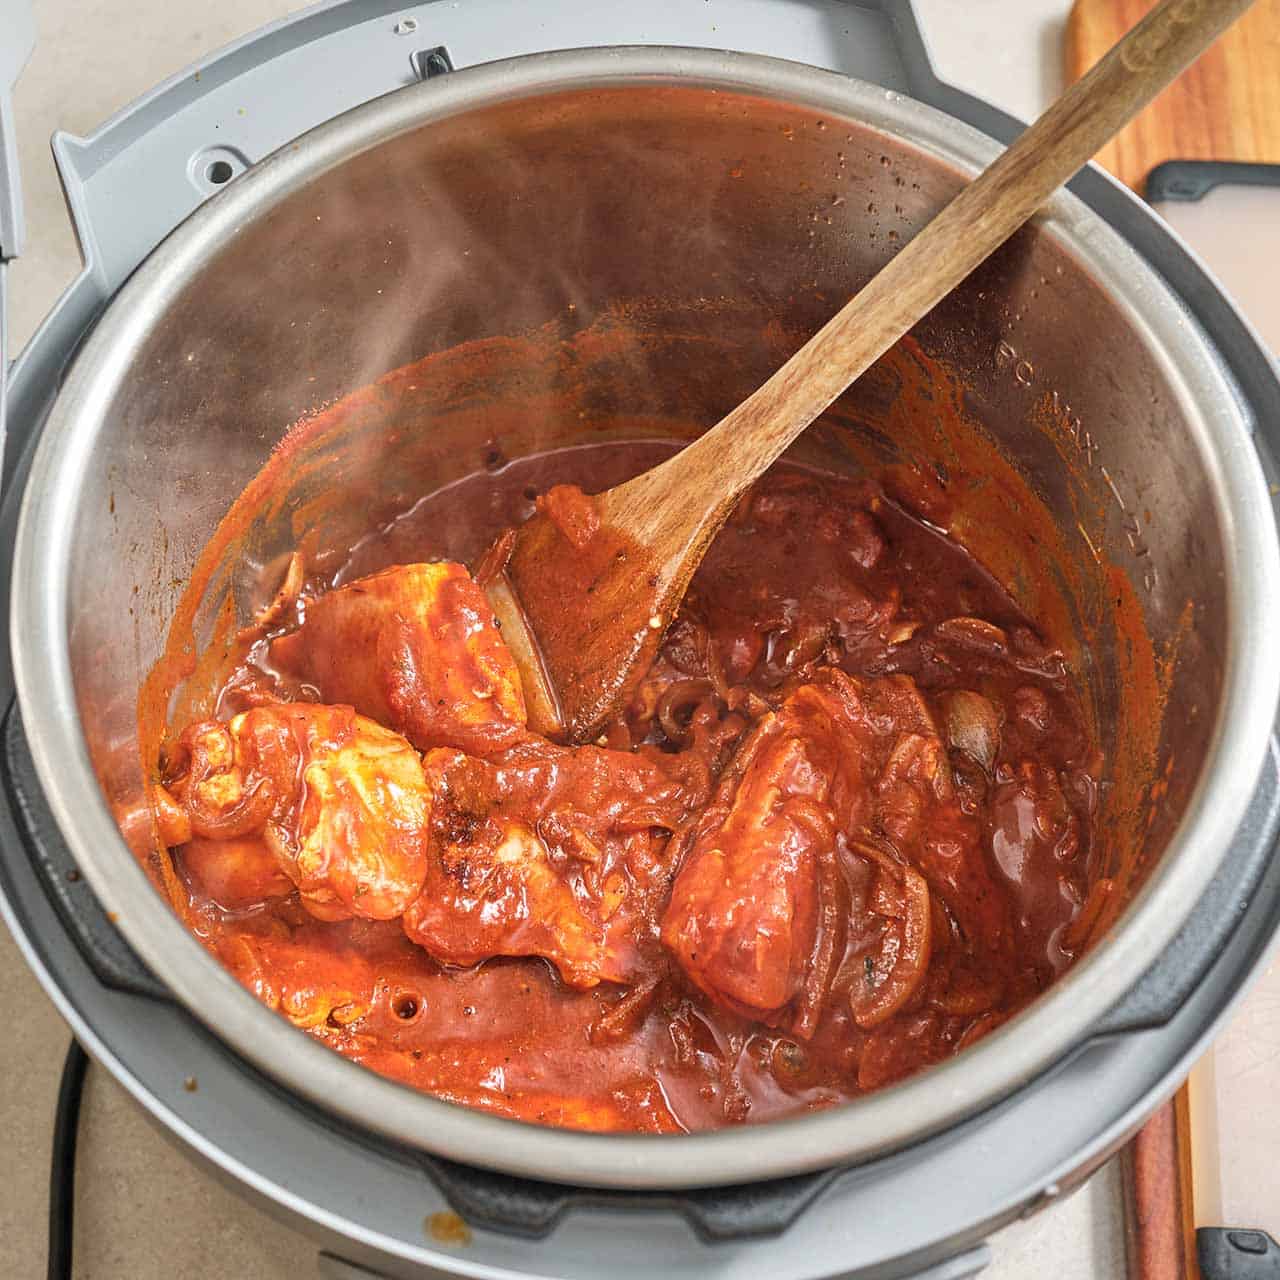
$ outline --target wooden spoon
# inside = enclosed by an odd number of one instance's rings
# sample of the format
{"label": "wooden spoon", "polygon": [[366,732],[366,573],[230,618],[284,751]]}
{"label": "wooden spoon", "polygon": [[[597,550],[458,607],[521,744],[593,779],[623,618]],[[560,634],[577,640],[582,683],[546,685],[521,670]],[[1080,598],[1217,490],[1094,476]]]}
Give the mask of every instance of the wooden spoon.
{"label": "wooden spoon", "polygon": [[574,742],[591,741],[620,710],[652,660],[703,554],[746,488],[865,370],[1010,236],[1120,128],[1203,52],[1253,0],[1164,0],[911,240],[862,290],[752,395],[687,448],[652,470],[579,504],[543,509],[509,537],[481,577],[523,677],[532,728]]}

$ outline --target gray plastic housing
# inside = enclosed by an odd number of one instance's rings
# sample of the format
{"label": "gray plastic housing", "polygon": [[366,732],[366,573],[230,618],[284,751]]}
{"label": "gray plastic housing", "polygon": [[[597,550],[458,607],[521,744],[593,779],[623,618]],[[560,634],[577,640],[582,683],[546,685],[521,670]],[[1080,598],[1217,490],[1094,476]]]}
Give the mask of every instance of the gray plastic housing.
{"label": "gray plastic housing", "polygon": [[34,16],[28,0],[0,0],[0,456],[3,455],[6,437],[6,388],[8,371],[6,263],[21,253],[24,232],[12,96],[13,87],[34,46],[35,36]]}
{"label": "gray plastic housing", "polygon": [[[309,128],[416,78],[412,55],[443,46],[458,69],[512,55],[568,46],[661,43],[729,48],[793,59],[904,91],[1006,142],[1021,128],[1013,118],[937,80],[910,0],[653,0],[643,5],[573,5],[560,0],[442,0],[400,8],[380,0],[342,0],[317,6],[253,34],[164,83],[86,138],[58,133],[53,146],[86,265],[15,365],[12,392],[13,432],[4,479],[18,478],[69,360],[121,282],[179,222],[220,187],[209,171],[219,161],[236,174]],[[1267,948],[1280,898],[1280,865],[1262,858],[1240,902],[1242,925],[1196,949],[1215,956],[1209,977],[1186,987],[1186,965],[1174,964],[1105,1028],[1113,1037],[1091,1043],[1052,1079],[994,1113],[882,1168],[847,1174],[784,1235],[733,1255],[734,1274],[769,1277],[970,1275],[986,1258],[984,1233],[1061,1195],[1091,1170],[1144,1115],[1151,1095],[1169,1088],[1240,981]],[[454,1259],[421,1238],[422,1214],[448,1202],[394,1151],[342,1131],[280,1096],[168,1003],[100,984],[25,860],[0,858],[1,904],[31,964],[86,1044],[148,1108],[219,1171],[305,1218],[343,1256],[390,1275],[452,1274]],[[706,1266],[729,1265],[724,1246],[709,1254],[670,1213],[625,1216],[576,1210],[536,1252],[495,1232],[479,1231],[467,1263],[473,1274],[705,1274]],[[1280,392],[1245,324],[1205,273],[1130,193],[1091,168],[1071,188],[1155,262],[1226,359],[1253,421],[1280,422]],[[1258,834],[1241,840],[1264,851],[1274,836],[1274,792],[1259,795]],[[961,1179],[956,1172],[998,1152],[986,1180]],[[349,1186],[364,1188],[364,1221],[351,1222]],[[20,843],[7,812],[0,814],[0,843],[12,850]],[[26,0],[0,0],[0,43],[10,8],[29,17]],[[3,702],[10,693],[6,632],[0,640]],[[178,1082],[196,1070],[201,1091],[186,1094]],[[8,563],[0,564],[0,598],[7,599]]]}
{"label": "gray plastic housing", "polygon": [[17,257],[21,251],[24,232],[12,98],[13,87],[34,46],[35,26],[30,0],[0,0],[0,262]]}

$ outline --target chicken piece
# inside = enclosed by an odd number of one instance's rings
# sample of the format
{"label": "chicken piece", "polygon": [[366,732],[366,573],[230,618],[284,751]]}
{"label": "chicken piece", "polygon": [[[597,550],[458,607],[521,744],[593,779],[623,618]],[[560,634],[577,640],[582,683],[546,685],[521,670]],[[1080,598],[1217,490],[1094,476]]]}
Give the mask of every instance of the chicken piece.
{"label": "chicken piece", "polygon": [[421,896],[404,914],[405,933],[441,962],[468,966],[492,956],[540,956],[554,963],[566,984],[585,989],[604,981],[626,981],[641,969],[641,955],[659,947],[644,929],[669,884],[668,866],[660,857],[669,833],[706,797],[705,783],[681,775],[688,766],[674,758],[585,747],[573,750],[532,739],[493,761],[445,750],[430,751],[423,762],[433,791],[429,869]]}
{"label": "chicken piece", "polygon": [[672,899],[663,920],[663,938],[697,986],[758,1017],[777,1014],[798,992],[813,941],[817,901],[816,850],[823,837],[803,802],[820,806],[828,791],[818,744],[791,735],[776,723],[767,723],[745,750],[732,803],[721,824],[696,844],[674,886]]}
{"label": "chicken piece", "polygon": [[760,719],[723,776],[714,803],[699,820],[662,921],[662,939],[697,986],[735,1010],[765,1021],[780,1022],[786,1007],[800,994],[815,947],[819,898],[819,858],[834,849],[836,832],[856,828],[867,809],[871,730],[863,707],[860,683],[838,671],[824,670],[816,682],[799,687],[778,709]]}
{"label": "chicken piece", "polygon": [[600,922],[588,915],[576,900],[572,888],[552,867],[546,846],[530,828],[516,822],[486,822],[481,830],[466,829],[467,840],[437,847],[421,894],[404,913],[406,935],[441,962],[467,967],[494,956],[542,956],[554,962],[566,984],[583,988],[594,986],[604,977],[604,931]]}
{"label": "chicken piece", "polygon": [[223,840],[194,837],[181,849],[180,864],[188,882],[198,895],[227,910],[242,910],[292,893],[295,886],[283,870],[261,836],[244,836]]}
{"label": "chicken piece", "polygon": [[[787,1023],[803,1039],[812,1034],[844,942],[834,935],[842,926],[874,939],[863,979],[853,994],[854,1011],[862,1025],[876,1025],[902,1008],[915,993],[927,971],[931,945],[930,894],[935,877],[954,887],[941,864],[941,852],[922,847],[939,823],[950,837],[953,796],[947,757],[928,707],[913,681],[903,676],[864,680],[822,667],[755,727],[722,777],[715,801],[695,826],[662,923],[662,939],[697,986],[739,1013],[776,1025]],[[856,918],[834,908],[830,864],[840,838],[847,855],[872,861],[877,870],[866,900],[852,905]]]}
{"label": "chicken piece", "polygon": [[918,841],[935,801],[946,801],[951,798],[952,778],[945,748],[939,738],[930,734],[908,731],[897,737],[876,783],[875,816],[876,826],[900,852],[906,853]]}
{"label": "chicken piece", "polygon": [[927,882],[918,872],[899,863],[866,841],[854,845],[854,852],[878,867],[867,901],[868,910],[883,921],[877,946],[862,955],[862,973],[850,990],[850,1008],[858,1025],[869,1029],[889,1020],[909,1002],[924,981],[931,957],[932,943],[931,901]]}
{"label": "chicken piece", "polygon": [[518,672],[482,592],[461,564],[433,563],[391,567],[336,589],[307,604],[304,626],[274,641],[270,656],[280,667],[315,685],[325,701],[352,704],[358,712],[403,733],[420,750],[449,745],[480,755],[504,749],[525,735],[526,709]]}
{"label": "chicken piece", "polygon": [[[193,837],[184,859],[214,898],[220,885],[236,900],[223,905],[243,905],[256,877],[267,897],[278,890],[256,850],[266,851],[299,893],[306,910],[322,920],[395,918],[419,894],[425,875],[430,796],[419,757],[403,738],[356,714],[351,707],[299,703],[256,708],[223,723],[211,721],[194,724],[182,735],[177,755],[178,771],[169,788],[187,813]],[[219,841],[230,846],[215,854],[211,847]]]}

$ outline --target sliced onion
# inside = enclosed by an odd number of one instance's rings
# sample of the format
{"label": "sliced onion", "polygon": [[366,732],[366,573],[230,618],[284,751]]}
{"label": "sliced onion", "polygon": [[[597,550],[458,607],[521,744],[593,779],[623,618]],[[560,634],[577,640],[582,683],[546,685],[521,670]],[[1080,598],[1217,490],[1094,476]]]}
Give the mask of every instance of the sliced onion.
{"label": "sliced onion", "polygon": [[892,647],[906,642],[919,630],[921,623],[916,620],[895,623],[889,630],[886,637],[887,643]]}
{"label": "sliced onion", "polygon": [[367,1016],[370,1006],[366,1003],[353,1001],[331,1007],[328,1017],[328,1021],[339,1026],[348,1026]]}
{"label": "sliced onion", "polygon": [[794,1079],[804,1074],[809,1068],[810,1064],[808,1052],[803,1045],[787,1038],[780,1038],[774,1042],[769,1055],[769,1064],[775,1078]]}
{"label": "sliced onion", "polygon": [[990,777],[999,752],[1004,715],[995,704],[981,694],[968,690],[954,690],[941,696],[946,738],[951,747],[963,752],[977,762]]}
{"label": "sliced onion", "polygon": [[304,565],[302,555],[295,550],[290,557],[285,575],[272,601],[256,616],[256,626],[264,629],[273,626],[282,621],[287,613],[296,603],[304,582]]}
{"label": "sliced onion", "polygon": [[1091,939],[1116,889],[1116,882],[1108,876],[1098,880],[1091,888],[1082,908],[1068,925],[1063,935],[1061,944],[1064,950],[1075,954]]}
{"label": "sliced onion", "polygon": [[660,984],[664,977],[661,973],[645,980],[607,1007],[598,1019],[588,1027],[587,1034],[591,1043],[597,1045],[614,1043],[633,1034],[647,1015],[654,1002]]}
{"label": "sliced onion", "polygon": [[904,865],[892,850],[873,841],[865,830],[848,842],[850,852],[865,859],[894,878],[904,869]]}
{"label": "sliced onion", "polygon": [[792,1033],[804,1042],[812,1038],[838,966],[837,950],[843,950],[844,938],[838,868],[835,864],[833,843],[826,846],[818,858],[819,910],[814,945],[791,1025]]}
{"label": "sliced onion", "polygon": [[938,638],[990,656],[1004,656],[1008,649],[1008,638],[1003,629],[982,619],[968,616],[960,616],[944,620],[935,626],[934,633]]}
{"label": "sliced onion", "polygon": [[[281,1002],[281,1009],[292,1024],[301,1029],[308,1029],[319,1026],[327,1021],[331,1010],[334,1006],[333,996],[327,993],[303,988],[291,990],[284,995]],[[343,1004],[350,1003],[350,997],[345,995],[339,998]]]}
{"label": "sliced onion", "polygon": [[956,1044],[957,1054],[968,1048],[1007,1021],[1017,1010],[993,1010],[978,1017],[964,1032]]}
{"label": "sliced onion", "polygon": [[877,791],[883,795],[889,794],[895,787],[928,785],[937,799],[948,800],[952,793],[952,781],[950,763],[940,740],[935,736],[910,732],[901,734],[889,754],[877,785]]}
{"label": "sliced onion", "polygon": [[704,678],[693,678],[673,682],[665,690],[658,701],[656,709],[657,718],[664,733],[671,742],[681,745],[686,744],[691,734],[691,727],[687,721],[681,722],[680,713],[693,710],[700,702],[714,693],[712,682]]}
{"label": "sliced onion", "polygon": [[888,924],[879,956],[873,957],[864,983],[855,982],[851,994],[851,1009],[858,1026],[869,1029],[882,1024],[904,1007],[918,989],[927,972],[931,951],[931,912],[929,890],[923,878],[911,868],[901,867],[901,916]]}
{"label": "sliced onion", "polygon": [[1005,994],[1003,986],[998,982],[984,981],[967,968],[959,968],[951,975],[947,985],[931,998],[931,1004],[950,1016],[973,1018],[987,1013],[997,1006]]}
{"label": "sliced onion", "polygon": [[780,635],[781,643],[771,656],[776,666],[788,674],[805,668],[821,655],[831,637],[831,626],[827,623],[814,621],[802,624]]}

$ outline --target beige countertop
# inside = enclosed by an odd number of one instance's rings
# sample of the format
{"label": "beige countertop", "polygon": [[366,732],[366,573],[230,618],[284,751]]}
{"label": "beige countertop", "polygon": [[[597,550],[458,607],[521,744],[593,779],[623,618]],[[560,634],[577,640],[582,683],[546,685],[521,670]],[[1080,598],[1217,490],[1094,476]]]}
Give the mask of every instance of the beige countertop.
{"label": "beige countertop", "polygon": [[[107,116],[195,58],[299,5],[273,0],[34,0],[38,29],[37,50],[17,86],[15,99],[29,241],[9,280],[13,349],[20,349],[80,265],[47,144],[53,128],[88,133]],[[174,1277],[300,1280],[316,1274],[315,1248],[303,1235],[268,1218],[191,1164],[102,1070],[90,1067],[82,1116],[77,1177],[75,1248],[76,1276],[94,1280],[169,1280]],[[44,1275],[49,1145],[67,1028],[23,962],[14,941],[0,930],[0,1130],[6,1137],[0,1148],[0,1277]],[[1024,116],[1032,115],[1059,88],[1060,38],[1070,0],[917,0],[943,74]],[[993,1280],[1041,1276],[1067,1280],[1123,1274],[1118,1177],[1109,1165],[1071,1199],[994,1237]]]}

